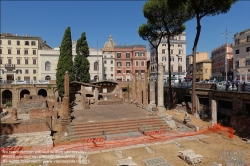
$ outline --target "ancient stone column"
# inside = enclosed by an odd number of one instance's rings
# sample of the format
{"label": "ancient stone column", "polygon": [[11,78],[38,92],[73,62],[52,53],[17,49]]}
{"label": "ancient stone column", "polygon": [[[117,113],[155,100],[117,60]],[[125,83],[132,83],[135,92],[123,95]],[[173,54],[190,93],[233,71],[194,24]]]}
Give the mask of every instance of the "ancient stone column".
{"label": "ancient stone column", "polygon": [[98,101],[98,99],[99,91],[97,87],[95,87],[94,92],[95,103],[99,102]]}
{"label": "ancient stone column", "polygon": [[154,105],[155,107],[155,82],[154,81],[150,81],[149,85],[150,85],[149,89],[150,88],[149,92],[150,90],[150,105]]}
{"label": "ancient stone column", "polygon": [[217,123],[217,104],[216,100],[212,100],[211,106],[212,104],[212,111],[211,109],[212,113],[212,125],[216,125]]}
{"label": "ancient stone column", "polygon": [[142,103],[142,84],[141,73],[139,73],[138,78],[137,84],[138,84],[137,100],[138,104],[141,105]]}
{"label": "ancient stone column", "polygon": [[164,107],[164,93],[163,80],[164,82],[163,77],[163,63],[159,63],[158,68],[158,75],[159,73],[158,78],[158,107]]}
{"label": "ancient stone column", "polygon": [[136,99],[136,76],[137,75],[133,74],[133,78],[132,89],[132,97],[133,103]]}
{"label": "ancient stone column", "polygon": [[64,97],[69,97],[69,78],[68,71],[66,71],[64,77]]}
{"label": "ancient stone column", "polygon": [[158,84],[158,105],[157,105],[159,113],[160,116],[164,116],[164,112],[165,114],[166,108],[164,106],[164,88],[163,86],[164,82],[163,73],[163,63],[161,63],[163,62],[159,63],[158,68],[158,82],[157,80]]}
{"label": "ancient stone column", "polygon": [[143,105],[146,106],[148,105],[148,83],[147,72],[144,73],[143,88]]}

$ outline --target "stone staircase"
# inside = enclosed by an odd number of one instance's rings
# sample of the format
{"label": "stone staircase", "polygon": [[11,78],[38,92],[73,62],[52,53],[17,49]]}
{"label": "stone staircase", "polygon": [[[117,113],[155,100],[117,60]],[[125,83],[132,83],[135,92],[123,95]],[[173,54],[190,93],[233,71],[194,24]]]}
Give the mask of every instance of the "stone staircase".
{"label": "stone staircase", "polygon": [[149,118],[140,119],[122,120],[111,121],[101,122],[91,122],[79,123],[81,122],[74,123],[72,122],[69,127],[69,132],[70,140],[73,141],[86,140],[92,138],[106,138],[106,136],[111,135],[116,135],[124,133],[132,133],[137,132],[143,134],[148,135],[152,132],[158,131],[165,132],[171,129],[166,125],[166,123],[162,118],[158,117],[151,117]]}

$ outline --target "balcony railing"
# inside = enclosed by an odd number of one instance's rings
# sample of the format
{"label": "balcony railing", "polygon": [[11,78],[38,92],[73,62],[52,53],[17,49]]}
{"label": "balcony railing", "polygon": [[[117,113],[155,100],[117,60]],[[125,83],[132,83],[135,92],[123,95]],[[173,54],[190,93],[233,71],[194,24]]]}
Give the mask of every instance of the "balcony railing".
{"label": "balcony railing", "polygon": [[5,68],[15,68],[15,64],[5,64]]}

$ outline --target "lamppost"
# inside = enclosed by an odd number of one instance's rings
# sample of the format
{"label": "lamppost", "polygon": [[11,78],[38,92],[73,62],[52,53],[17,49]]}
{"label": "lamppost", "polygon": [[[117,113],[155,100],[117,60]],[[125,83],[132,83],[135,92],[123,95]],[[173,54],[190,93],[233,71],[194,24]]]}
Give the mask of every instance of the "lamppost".
{"label": "lamppost", "polygon": [[227,42],[228,38],[228,35],[231,35],[231,32],[228,33],[227,28],[225,34],[222,33],[222,36],[225,36],[226,42],[226,49],[225,62],[225,67],[226,81],[227,79],[227,68],[228,62],[227,64],[228,58],[227,56],[228,52],[228,40]]}

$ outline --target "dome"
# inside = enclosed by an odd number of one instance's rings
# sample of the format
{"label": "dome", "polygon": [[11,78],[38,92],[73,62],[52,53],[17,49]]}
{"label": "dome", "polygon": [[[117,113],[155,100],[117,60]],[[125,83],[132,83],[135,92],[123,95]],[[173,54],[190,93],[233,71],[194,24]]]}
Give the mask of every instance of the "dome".
{"label": "dome", "polygon": [[113,41],[112,35],[110,33],[109,40],[105,43],[104,48],[108,48],[113,47],[117,44]]}

